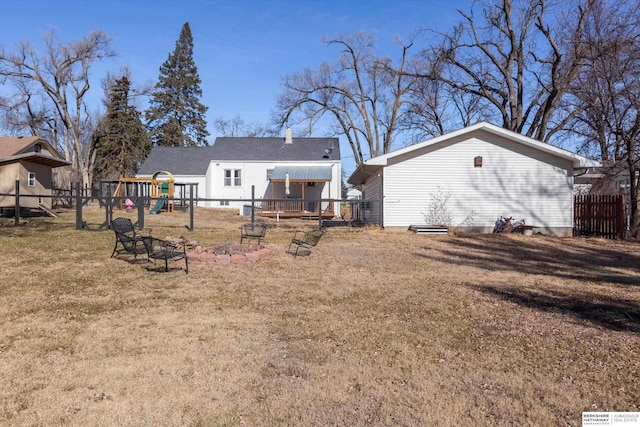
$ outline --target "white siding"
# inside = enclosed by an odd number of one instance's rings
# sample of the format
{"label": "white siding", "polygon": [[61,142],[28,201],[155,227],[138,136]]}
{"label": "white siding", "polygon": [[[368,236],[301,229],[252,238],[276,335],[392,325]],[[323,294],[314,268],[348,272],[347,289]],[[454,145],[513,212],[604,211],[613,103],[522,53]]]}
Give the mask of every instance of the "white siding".
{"label": "white siding", "polygon": [[[193,198],[204,198],[205,186],[205,176],[181,175],[174,175],[174,182],[177,183],[192,184],[196,184],[193,189],[194,193]],[[184,197],[189,198],[190,186],[186,185]],[[175,190],[175,197],[178,197],[180,194],[178,190]],[[204,204],[200,204],[200,206],[207,206]]]}
{"label": "white siding", "polygon": [[[217,199],[230,199],[229,206],[240,209],[251,199],[251,186],[255,185],[255,195],[256,199],[284,198],[284,187],[282,183],[272,183],[267,180],[267,170],[283,165],[298,166],[332,166],[332,182],[324,184],[317,184],[313,187],[305,187],[305,199],[329,199],[341,199],[341,172],[340,163],[315,162],[222,162],[212,161],[206,174],[206,198]],[[225,169],[238,169],[242,171],[242,179],[241,186],[224,186],[224,173]],[[292,182],[291,189],[291,197],[301,197],[300,184]],[[334,212],[339,212],[340,201],[334,205]],[[215,207],[220,207],[219,202],[210,202]],[[240,199],[243,201],[230,201],[234,199]],[[274,184],[279,187],[271,189]],[[323,210],[328,203],[324,203]]]}
{"label": "white siding", "polygon": [[[551,228],[571,228],[573,207],[572,190],[573,179],[570,162],[501,137],[481,131],[468,136],[463,140],[449,140],[410,154],[391,159],[393,163],[384,168],[384,227],[404,227],[414,224],[426,224],[432,196],[440,190],[451,196],[447,204],[447,208],[452,217],[451,226],[469,226],[478,229],[492,227],[499,216],[513,216],[515,220],[524,219],[527,224]],[[482,167],[474,167],[475,156],[482,156]]]}

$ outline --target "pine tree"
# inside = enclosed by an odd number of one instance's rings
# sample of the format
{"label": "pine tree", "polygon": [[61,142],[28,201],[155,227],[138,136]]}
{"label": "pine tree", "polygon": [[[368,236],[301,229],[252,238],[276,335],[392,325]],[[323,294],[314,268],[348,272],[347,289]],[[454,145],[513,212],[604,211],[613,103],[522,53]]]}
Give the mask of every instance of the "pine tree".
{"label": "pine tree", "polygon": [[117,179],[121,177],[131,177],[135,175],[140,165],[151,150],[151,140],[141,120],[141,114],[134,106],[129,104],[130,96],[130,81],[126,75],[121,78],[115,80],[111,90],[107,112],[98,131],[94,136],[96,147],[96,162],[94,175],[96,179]]}
{"label": "pine tree", "polygon": [[189,146],[208,145],[206,139],[209,134],[204,116],[207,109],[198,99],[203,95],[200,86],[201,81],[195,64],[193,60],[193,39],[188,21],[183,26],[174,50],[160,68],[159,82],[155,85],[150,102],[150,108],[146,112],[146,117],[152,140],[155,145],[170,146]]}

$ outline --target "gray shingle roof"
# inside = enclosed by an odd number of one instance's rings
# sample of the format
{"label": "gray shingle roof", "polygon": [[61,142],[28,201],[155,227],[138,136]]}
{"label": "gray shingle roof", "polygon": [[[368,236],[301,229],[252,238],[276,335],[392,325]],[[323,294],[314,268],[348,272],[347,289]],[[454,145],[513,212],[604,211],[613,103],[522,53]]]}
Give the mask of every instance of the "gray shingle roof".
{"label": "gray shingle roof", "polygon": [[145,161],[141,166],[137,174],[140,175],[151,175],[157,171],[167,171],[174,175],[205,175],[212,157],[212,147],[169,147],[155,146]]}
{"label": "gray shingle roof", "polygon": [[[284,138],[255,138],[233,137],[217,137],[212,149],[215,160],[269,161],[340,161],[340,155],[339,142],[338,138],[293,138],[292,144],[285,144]],[[325,158],[325,149],[331,151],[326,153],[329,158]]]}
{"label": "gray shingle roof", "polygon": [[205,175],[211,160],[230,161],[324,161],[331,162],[340,160],[339,138],[294,138],[292,144],[284,144],[284,138],[217,137],[213,146],[209,147],[154,147],[138,171],[138,175],[151,175],[157,171],[167,171],[174,175]]}

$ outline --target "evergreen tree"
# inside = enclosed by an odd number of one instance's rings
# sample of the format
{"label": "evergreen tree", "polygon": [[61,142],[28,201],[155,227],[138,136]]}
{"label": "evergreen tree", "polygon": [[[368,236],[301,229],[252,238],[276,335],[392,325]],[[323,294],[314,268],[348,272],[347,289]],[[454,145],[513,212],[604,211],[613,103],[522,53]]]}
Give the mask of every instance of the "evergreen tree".
{"label": "evergreen tree", "polygon": [[145,112],[152,140],[155,145],[170,146],[189,146],[208,145],[206,139],[209,134],[204,116],[207,108],[198,101],[202,94],[200,86],[201,82],[193,58],[193,39],[188,21],[183,26],[174,50],[160,68],[159,82],[155,85],[150,102],[150,108]]}
{"label": "evergreen tree", "polygon": [[94,137],[96,157],[95,174],[95,179],[117,179],[121,177],[133,177],[151,149],[151,141],[141,120],[141,114],[134,106],[129,104],[130,88],[130,82],[127,76],[114,80],[111,90],[107,112]]}

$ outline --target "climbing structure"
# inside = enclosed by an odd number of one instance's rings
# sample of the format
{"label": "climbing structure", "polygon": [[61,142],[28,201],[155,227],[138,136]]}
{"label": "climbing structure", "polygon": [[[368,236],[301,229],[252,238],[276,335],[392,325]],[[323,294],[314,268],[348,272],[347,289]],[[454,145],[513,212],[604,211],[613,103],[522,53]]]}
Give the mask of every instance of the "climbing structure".
{"label": "climbing structure", "polygon": [[134,197],[146,194],[150,196],[152,200],[155,199],[150,209],[150,214],[155,214],[165,209],[168,212],[172,212],[174,207],[174,178],[172,174],[166,171],[158,171],[153,174],[151,178],[120,178],[112,197],[120,197],[120,209],[123,209],[124,198],[129,197]]}

